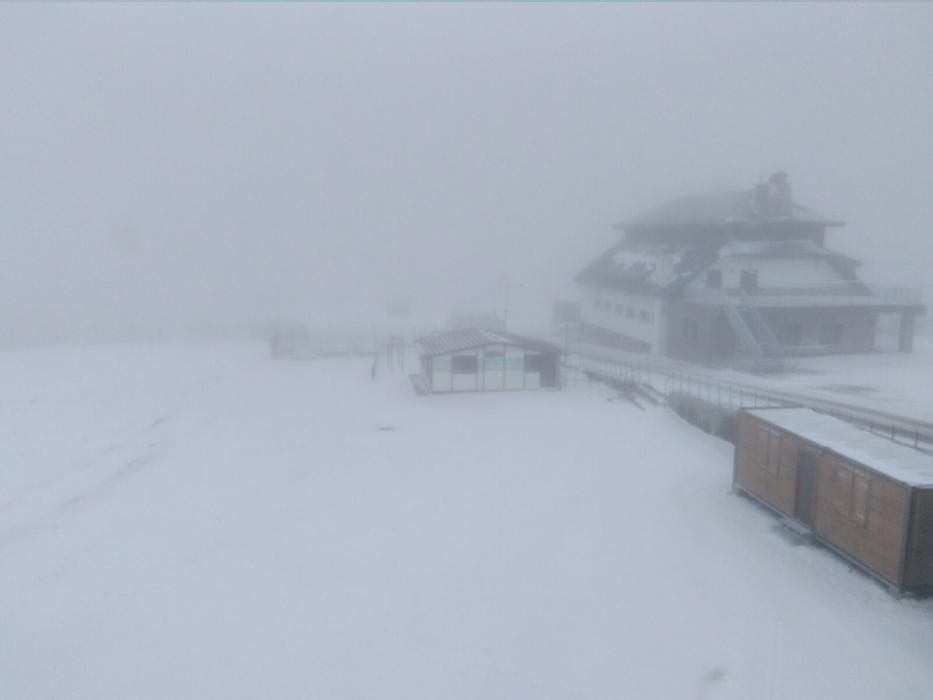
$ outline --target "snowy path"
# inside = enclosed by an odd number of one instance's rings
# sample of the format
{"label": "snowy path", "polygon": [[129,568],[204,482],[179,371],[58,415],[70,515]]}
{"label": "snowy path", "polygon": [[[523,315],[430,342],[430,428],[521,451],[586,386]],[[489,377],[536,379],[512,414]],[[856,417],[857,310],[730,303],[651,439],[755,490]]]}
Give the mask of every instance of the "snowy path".
{"label": "snowy path", "polygon": [[370,385],[366,361],[270,362],[257,346],[143,347],[13,353],[0,358],[0,697],[5,698],[588,698],[930,698],[933,690],[933,603],[899,601],[821,549],[793,546],[775,531],[773,517],[729,492],[732,449],[657,408],[643,412],[608,400],[600,387],[553,393],[416,398],[397,374]]}

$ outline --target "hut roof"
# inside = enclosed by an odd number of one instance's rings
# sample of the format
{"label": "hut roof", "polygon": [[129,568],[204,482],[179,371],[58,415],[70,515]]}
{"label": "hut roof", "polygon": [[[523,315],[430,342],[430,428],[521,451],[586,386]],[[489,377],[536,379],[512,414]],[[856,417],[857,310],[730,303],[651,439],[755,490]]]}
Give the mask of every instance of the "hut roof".
{"label": "hut roof", "polygon": [[469,328],[446,331],[434,334],[421,338],[417,341],[421,347],[423,355],[432,356],[470,350],[492,344],[503,344],[514,345],[536,350],[540,352],[561,353],[560,348],[553,344],[534,338],[504,331],[481,328]]}
{"label": "hut roof", "polygon": [[933,455],[890,440],[831,416],[806,408],[768,408],[746,410],[748,414],[801,437],[896,481],[914,486],[933,487]]}

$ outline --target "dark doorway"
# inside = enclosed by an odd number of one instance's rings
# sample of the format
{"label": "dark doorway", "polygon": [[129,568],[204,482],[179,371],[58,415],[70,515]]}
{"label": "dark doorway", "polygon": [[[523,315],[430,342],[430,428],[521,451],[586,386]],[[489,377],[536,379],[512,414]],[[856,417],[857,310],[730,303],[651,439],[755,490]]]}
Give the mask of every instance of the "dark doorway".
{"label": "dark doorway", "polygon": [[798,456],[797,469],[795,518],[812,528],[813,508],[815,501],[816,473],[816,460],[813,454],[802,450]]}
{"label": "dark doorway", "polygon": [[543,354],[538,356],[538,368],[540,372],[540,386],[545,387],[553,387],[557,386],[558,365],[558,356],[555,354]]}

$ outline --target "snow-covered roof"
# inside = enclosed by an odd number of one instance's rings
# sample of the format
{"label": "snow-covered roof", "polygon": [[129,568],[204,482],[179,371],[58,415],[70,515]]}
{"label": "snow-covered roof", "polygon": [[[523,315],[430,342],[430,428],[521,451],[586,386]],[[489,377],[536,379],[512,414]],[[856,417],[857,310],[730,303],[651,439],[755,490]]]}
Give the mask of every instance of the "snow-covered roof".
{"label": "snow-covered roof", "polygon": [[745,240],[732,238],[720,250],[720,257],[753,257],[776,258],[814,258],[825,259],[833,263],[849,268],[861,265],[860,261],[819,245],[810,240]]}
{"label": "snow-covered roof", "polygon": [[834,417],[806,408],[771,408],[767,409],[751,409],[746,412],[764,421],[826,448],[839,455],[859,463],[872,470],[897,481],[915,486],[933,487],[933,456],[887,439]]}
{"label": "snow-covered roof", "polygon": [[729,192],[681,197],[649,210],[624,222],[624,227],[675,226],[719,226],[731,224],[758,224],[767,221],[805,223],[833,226],[842,225],[842,222],[795,203],[791,203],[789,212],[781,215],[762,212],[753,189]]}
{"label": "snow-covered roof", "polygon": [[497,344],[504,344],[515,345],[543,352],[560,353],[560,347],[538,339],[507,332],[482,328],[466,328],[446,331],[434,334],[418,339],[418,343],[421,347],[422,355],[433,356],[475,349],[486,345]]}
{"label": "snow-covered roof", "polygon": [[577,275],[577,281],[602,287],[645,294],[661,294],[676,291],[716,259],[717,247],[703,244],[662,245],[621,242],[607,250]]}

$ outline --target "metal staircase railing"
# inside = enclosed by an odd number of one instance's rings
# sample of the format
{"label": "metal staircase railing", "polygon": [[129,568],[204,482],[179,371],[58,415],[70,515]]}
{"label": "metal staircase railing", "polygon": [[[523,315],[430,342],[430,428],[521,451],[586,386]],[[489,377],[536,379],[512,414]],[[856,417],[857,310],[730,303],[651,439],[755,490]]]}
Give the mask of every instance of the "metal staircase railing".
{"label": "metal staircase railing", "polygon": [[720,298],[723,311],[738,340],[740,349],[750,357],[755,369],[771,371],[782,369],[784,362],[784,350],[768,323],[746,294],[740,293],[737,304],[735,299],[723,293]]}

